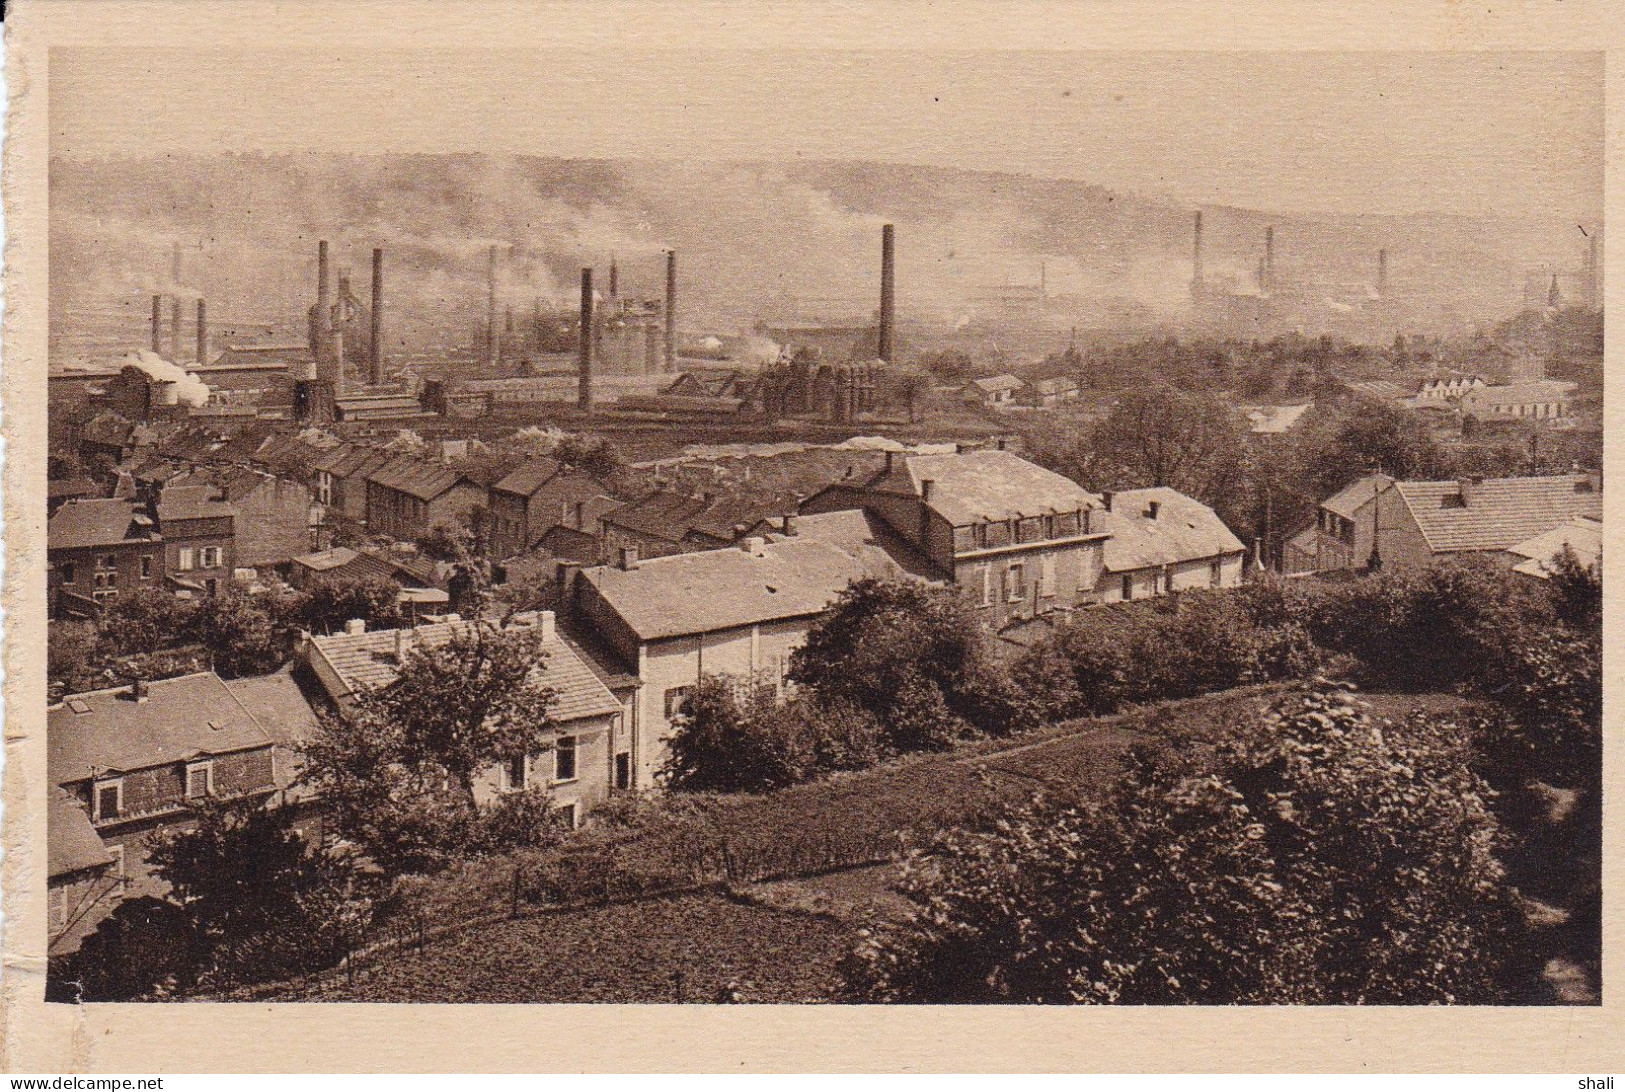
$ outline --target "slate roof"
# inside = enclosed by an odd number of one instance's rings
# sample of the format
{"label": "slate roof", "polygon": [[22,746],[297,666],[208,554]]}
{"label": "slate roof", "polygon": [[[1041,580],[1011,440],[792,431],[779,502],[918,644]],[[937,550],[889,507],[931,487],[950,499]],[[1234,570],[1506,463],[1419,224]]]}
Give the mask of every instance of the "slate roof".
{"label": "slate roof", "polygon": [[497,491],[509,493],[528,498],[533,495],[560,472],[561,465],[558,461],[546,457],[528,459],[499,480],[492,488]]}
{"label": "slate roof", "polygon": [[303,764],[296,747],[314,738],[320,726],[310,697],[317,685],[306,669],[302,677],[288,666],[271,675],[226,680],[226,686],[243,705],[252,710],[255,718],[279,750],[275,768],[277,788],[292,789],[292,799],[312,795],[295,784]]}
{"label": "slate roof", "polygon": [[[557,691],[550,713],[555,721],[563,722],[621,712],[621,705],[566,641],[556,638],[542,645],[547,657],[536,681]],[[395,651],[397,630],[380,630],[357,634],[342,633],[311,638],[315,652],[324,658],[352,694],[363,687],[388,686],[396,677]],[[428,647],[445,643],[458,633],[465,632],[475,623],[464,621],[429,624],[401,631],[410,641]],[[336,694],[335,700],[348,695]]]}
{"label": "slate roof", "polygon": [[1600,564],[1603,550],[1603,526],[1602,521],[1580,516],[1574,520],[1508,548],[1509,553],[1527,559],[1513,566],[1515,571],[1544,579],[1550,575],[1550,565],[1567,545],[1583,565]]}
{"label": "slate roof", "polygon": [[934,482],[929,506],[955,526],[1076,511],[1101,506],[1100,498],[1066,477],[1040,467],[1008,451],[989,449],[951,454],[898,456],[895,464],[902,469],[888,475],[884,470],[868,484],[872,488],[920,494],[925,479]]}
{"label": "slate roof", "polygon": [[778,537],[764,545],[759,555],[737,546],[645,560],[632,570],[603,565],[582,570],[577,577],[591,585],[641,641],[725,630],[754,624],[816,615],[824,611],[851,582],[870,576],[898,580],[913,575],[883,548],[852,554],[834,542],[798,535],[789,539]]}
{"label": "slate roof", "polygon": [[53,479],[48,482],[48,499],[84,497],[93,497],[102,491],[101,487],[93,480],[83,477],[63,479]]}
{"label": "slate roof", "polygon": [[52,785],[49,791],[47,826],[48,858],[48,876],[53,878],[84,869],[105,866],[113,861],[112,855],[95,830],[85,808],[58,786]]}
{"label": "slate roof", "polygon": [[466,479],[455,470],[409,455],[402,455],[369,474],[369,480],[383,487],[408,494],[424,501],[430,501],[444,494]]}
{"label": "slate roof", "polygon": [[[1095,525],[1110,534],[1104,545],[1104,566],[1110,572],[1123,572],[1207,559],[1245,552],[1245,546],[1210,508],[1170,488],[1156,487],[1122,491],[1114,495],[1111,511],[1098,514]],[[1146,514],[1152,501],[1159,506],[1155,519]]]}
{"label": "slate roof", "polygon": [[1380,488],[1385,489],[1394,483],[1394,479],[1382,474],[1365,476],[1353,482],[1322,502],[1320,506],[1344,518],[1352,519],[1363,506],[1370,502]]}
{"label": "slate roof", "polygon": [[237,511],[231,504],[214,496],[214,487],[208,484],[182,485],[172,484],[163,491],[157,507],[157,514],[161,527],[164,523],[185,520],[235,517]]}
{"label": "slate roof", "polygon": [[72,500],[62,505],[48,522],[48,549],[81,548],[114,545],[144,537],[136,526],[137,509],[132,500],[98,498]]}
{"label": "slate roof", "polygon": [[128,686],[71,696],[49,711],[47,730],[48,772],[52,784],[63,785],[112,772],[125,772],[272,745],[272,739],[217,675],[205,672],[148,682],[149,698],[143,703],[131,699]]}
{"label": "slate roof", "polygon": [[1400,482],[1396,486],[1431,549],[1436,552],[1504,550],[1580,516],[1602,519],[1602,496],[1586,474],[1485,480],[1468,487],[1465,505],[1456,506],[1456,500],[1464,496],[1460,481]]}

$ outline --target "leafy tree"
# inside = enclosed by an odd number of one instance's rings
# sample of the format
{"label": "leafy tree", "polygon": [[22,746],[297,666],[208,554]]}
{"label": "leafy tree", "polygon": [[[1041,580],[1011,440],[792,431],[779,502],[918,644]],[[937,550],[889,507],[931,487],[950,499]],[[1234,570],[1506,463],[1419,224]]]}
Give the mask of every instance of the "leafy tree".
{"label": "leafy tree", "polygon": [[882,730],[872,714],[844,703],[825,705],[809,694],[781,702],[771,679],[744,680],[721,675],[704,677],[690,697],[682,719],[668,742],[669,755],[661,777],[674,790],[696,792],[761,792],[793,785],[827,771],[863,769],[879,761],[886,752]]}
{"label": "leafy tree", "polygon": [[391,684],[359,693],[351,715],[324,717],[319,733],[302,748],[306,779],[321,795],[338,829],[390,872],[431,868],[454,856],[487,852],[511,836],[521,844],[550,837],[551,811],[530,801],[503,800],[482,808],[475,788],[480,777],[498,764],[545,751],[555,725],[550,713],[555,692],[537,680],[545,658],[538,630],[521,627],[503,629],[484,621],[465,624],[443,643],[417,645],[406,653]]}
{"label": "leafy tree", "polygon": [[207,647],[213,658],[215,670],[228,678],[268,673],[275,670],[288,659],[292,647],[289,627],[273,613],[271,608],[246,595],[230,593],[206,598],[199,603],[192,618],[192,631],[195,639]]}
{"label": "leafy tree", "polygon": [[200,935],[193,927],[184,909],[173,902],[145,896],[123,901],[82,942],[78,951],[63,959],[52,961],[50,990],[56,998],[67,1001],[114,1002],[135,1000],[168,990],[194,987],[207,955]]}
{"label": "leafy tree", "polygon": [[95,625],[88,622],[62,621],[54,620],[48,623],[47,642],[48,676],[52,681],[70,690],[78,688],[84,674],[96,660],[99,649],[99,635]]}
{"label": "leafy tree", "polygon": [[361,619],[367,622],[369,629],[394,628],[403,623],[397,600],[400,588],[394,581],[378,577],[362,577],[351,579],[321,579],[312,583],[298,609],[298,615],[302,624],[313,632],[330,633],[339,631],[350,619]]}
{"label": "leafy tree", "polygon": [[1080,478],[1100,487],[1129,488],[1165,485],[1218,509],[1228,504],[1246,456],[1242,424],[1230,407],[1215,397],[1165,390],[1141,388],[1125,395],[1094,429],[1089,441],[1094,465],[1079,464]]}
{"label": "leafy tree", "polygon": [[959,349],[946,349],[923,354],[919,361],[920,365],[943,379],[951,381],[968,380],[974,376],[974,363],[968,354]]}
{"label": "leafy tree", "polygon": [[856,1000],[942,1003],[1385,1003],[1492,1002],[1505,998],[1502,982],[1529,969],[1522,960],[1522,916],[1494,852],[1499,836],[1482,781],[1468,771],[1457,726],[1417,719],[1401,727],[1380,723],[1342,692],[1310,692],[1284,701],[1240,740],[1223,747],[1211,773],[1139,754],[1109,800],[1097,806],[1045,800],[982,831],[951,831],[913,861],[902,888],[916,908],[906,921],[868,933],[845,967]]}
{"label": "leafy tree", "polygon": [[562,436],[551,454],[562,463],[602,478],[613,476],[623,465],[621,454],[606,436],[573,433]]}
{"label": "leafy tree", "polygon": [[1550,583],[1555,596],[1558,616],[1566,625],[1579,630],[1591,630],[1600,626],[1602,614],[1602,578],[1600,562],[1583,563],[1570,545],[1566,544],[1553,561]]}
{"label": "leafy tree", "polygon": [[197,609],[194,605],[162,590],[150,588],[140,588],[114,599],[103,613],[100,623],[103,650],[115,655],[125,655],[151,651],[185,637]]}
{"label": "leafy tree", "polygon": [[293,827],[292,812],[283,808],[268,808],[255,801],[239,800],[198,804],[193,828],[155,839],[148,855],[156,875],[170,886],[169,900],[181,908],[195,950],[203,956],[202,973],[213,985],[228,986],[336,964],[370,917],[369,902],[359,895],[349,864],[310,846]]}
{"label": "leafy tree", "polygon": [[867,579],[850,584],[825,616],[810,629],[806,643],[792,654],[788,678],[815,691],[820,701],[865,710],[881,724],[890,747],[898,751],[943,748],[968,729],[1002,734],[1032,724],[1032,713],[991,656],[984,630],[955,591],[918,584]]}
{"label": "leafy tree", "polygon": [[1391,402],[1356,398],[1338,413],[1312,422],[1298,431],[1294,454],[1310,494],[1319,500],[1332,494],[1363,474],[1376,470],[1400,480],[1437,478],[1446,465],[1426,423],[1419,416]]}

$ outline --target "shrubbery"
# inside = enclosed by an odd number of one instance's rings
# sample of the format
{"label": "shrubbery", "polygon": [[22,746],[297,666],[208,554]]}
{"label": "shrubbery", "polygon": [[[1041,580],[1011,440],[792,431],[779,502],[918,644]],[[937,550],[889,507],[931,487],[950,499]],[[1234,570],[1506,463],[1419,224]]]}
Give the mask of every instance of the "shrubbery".
{"label": "shrubbery", "polygon": [[1368,712],[1340,692],[1312,692],[1287,700],[1199,769],[1140,756],[1107,801],[1096,807],[1044,801],[979,831],[952,831],[915,860],[903,889],[917,907],[909,920],[869,935],[850,959],[846,975],[855,1000],[940,1003],[1486,1003],[1505,999],[1505,983],[1526,981],[1520,909],[1494,853],[1500,836],[1482,782],[1467,769],[1458,727],[1419,719],[1400,728],[1375,723]]}

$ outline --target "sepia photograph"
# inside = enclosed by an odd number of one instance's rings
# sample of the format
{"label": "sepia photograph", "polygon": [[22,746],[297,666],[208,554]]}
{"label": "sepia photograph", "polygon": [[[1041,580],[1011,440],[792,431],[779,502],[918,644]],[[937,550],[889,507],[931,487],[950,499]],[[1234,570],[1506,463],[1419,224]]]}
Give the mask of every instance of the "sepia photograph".
{"label": "sepia photograph", "polygon": [[561,48],[517,39],[502,49],[215,47],[174,38],[161,47],[94,44],[51,49],[45,190],[43,494],[7,501],[42,529],[33,587],[44,595],[43,990],[46,1002],[1021,1006],[1601,1006],[1603,983],[1604,51]]}

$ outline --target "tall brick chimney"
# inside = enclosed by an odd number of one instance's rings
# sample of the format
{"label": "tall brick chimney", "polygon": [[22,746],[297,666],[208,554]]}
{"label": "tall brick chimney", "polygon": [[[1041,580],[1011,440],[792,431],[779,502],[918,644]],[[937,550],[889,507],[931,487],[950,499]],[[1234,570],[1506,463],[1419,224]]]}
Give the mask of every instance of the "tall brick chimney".
{"label": "tall brick chimney", "polygon": [[368,381],[374,385],[382,384],[384,380],[383,336],[383,248],[374,248],[372,252],[371,303],[368,361]]}
{"label": "tall brick chimney", "polygon": [[893,224],[884,224],[882,231],[881,288],[877,358],[891,364],[894,359],[895,285],[895,230]]}
{"label": "tall brick chimney", "polygon": [[578,353],[578,408],[590,413],[593,408],[592,375],[593,331],[594,325],[593,272],[591,268],[582,268],[581,273],[580,327]]}
{"label": "tall brick chimney", "polygon": [[664,316],[664,369],[668,374],[676,371],[676,322],[677,300],[677,256],[674,249],[666,252],[666,282]]}

